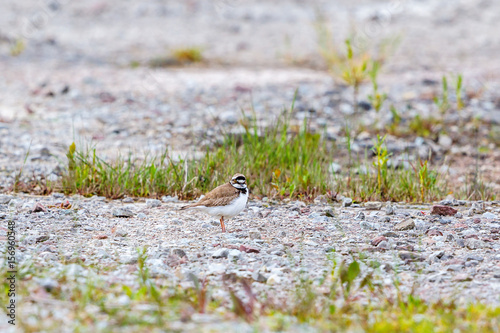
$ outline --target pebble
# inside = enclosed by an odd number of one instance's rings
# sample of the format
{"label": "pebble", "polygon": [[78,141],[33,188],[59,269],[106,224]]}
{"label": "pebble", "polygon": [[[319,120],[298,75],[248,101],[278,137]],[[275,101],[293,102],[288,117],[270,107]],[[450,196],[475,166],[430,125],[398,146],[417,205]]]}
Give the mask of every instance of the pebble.
{"label": "pebble", "polygon": [[117,208],[112,211],[112,215],[116,217],[123,217],[127,218],[135,216],[134,215],[134,214],[130,209],[126,208]]}
{"label": "pebble", "polygon": [[271,274],[267,279],[267,284],[270,285],[276,285],[280,283],[281,282],[281,278],[276,274]]}
{"label": "pebble", "polygon": [[498,216],[497,215],[490,212],[485,212],[487,213],[483,213],[482,216],[483,218],[490,219],[496,219]]}
{"label": "pebble", "polygon": [[242,253],[238,250],[234,249],[229,251],[227,256],[230,261],[236,261],[242,258]]}
{"label": "pebble", "polygon": [[261,273],[258,271],[254,271],[252,275],[252,279],[256,281],[261,283],[265,283],[267,282],[267,278]]}
{"label": "pebble", "polygon": [[172,254],[177,256],[181,258],[183,257],[187,257],[187,256],[186,252],[183,249],[177,248],[173,249],[172,250]]}
{"label": "pebble", "polygon": [[483,241],[472,238],[469,238],[465,240],[465,245],[468,249],[473,250],[480,249],[485,247],[485,245]]}
{"label": "pebble", "polygon": [[122,229],[118,229],[115,231],[115,235],[118,237],[126,237],[128,234],[128,232]]}
{"label": "pebble", "polygon": [[161,206],[161,201],[156,199],[146,199],[146,206],[150,208],[155,208]]}
{"label": "pebble", "polygon": [[420,255],[419,254],[407,251],[400,251],[398,254],[398,255],[402,260],[409,261],[422,261],[426,259]]}
{"label": "pebble", "polygon": [[387,238],[383,236],[379,236],[377,237],[373,239],[372,239],[370,243],[374,246],[378,246],[380,242],[385,241],[387,241]]}
{"label": "pebble", "polygon": [[348,207],[352,205],[353,201],[351,198],[343,198],[342,201],[342,207]]}
{"label": "pebble", "polygon": [[410,230],[415,228],[415,222],[411,219],[407,219],[397,224],[392,228],[397,231],[401,231]]}
{"label": "pebble", "polygon": [[179,201],[178,196],[164,196],[160,199],[165,203],[173,202],[177,202]]}
{"label": "pebble", "polygon": [[1,195],[0,198],[0,204],[5,205],[9,204],[14,197],[6,195]]}
{"label": "pebble", "polygon": [[385,213],[388,215],[394,215],[395,211],[394,206],[390,204],[388,204],[385,208]]}
{"label": "pebble", "polygon": [[380,210],[382,207],[382,203],[380,202],[374,201],[372,202],[366,202],[364,205],[365,209],[368,210]]}
{"label": "pebble", "polygon": [[438,205],[434,205],[431,210],[430,214],[435,215],[440,215],[445,216],[450,215],[452,216],[456,214],[457,212],[457,210],[453,208],[448,206]]}
{"label": "pebble", "polygon": [[249,238],[252,239],[260,239],[262,238],[261,233],[257,230],[250,230],[249,233]]}
{"label": "pebble", "polygon": [[40,212],[46,212],[48,211],[46,207],[42,204],[38,202],[37,202],[33,208],[32,211],[33,213]]}
{"label": "pebble", "polygon": [[215,259],[222,258],[227,258],[229,254],[229,249],[225,248],[222,248],[217,250],[212,254],[212,258],[217,258]]}
{"label": "pebble", "polygon": [[362,212],[358,212],[355,217],[355,219],[360,220],[364,220],[365,218],[365,214]]}
{"label": "pebble", "polygon": [[452,223],[452,219],[446,218],[439,218],[439,223],[443,224],[447,224]]}

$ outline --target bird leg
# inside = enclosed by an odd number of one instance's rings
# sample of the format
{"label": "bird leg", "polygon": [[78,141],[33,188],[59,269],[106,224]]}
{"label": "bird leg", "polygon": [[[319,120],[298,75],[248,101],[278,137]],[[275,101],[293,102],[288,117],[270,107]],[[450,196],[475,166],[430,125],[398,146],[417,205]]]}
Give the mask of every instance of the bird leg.
{"label": "bird leg", "polygon": [[222,232],[226,232],[224,222],[224,220],[223,215],[220,220],[222,231]]}

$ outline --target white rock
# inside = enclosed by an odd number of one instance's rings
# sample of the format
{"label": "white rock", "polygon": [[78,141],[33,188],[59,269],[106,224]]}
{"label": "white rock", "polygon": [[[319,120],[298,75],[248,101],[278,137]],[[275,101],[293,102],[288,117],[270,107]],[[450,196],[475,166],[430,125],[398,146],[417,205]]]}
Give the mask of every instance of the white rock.
{"label": "white rock", "polygon": [[271,285],[275,285],[280,283],[281,282],[281,278],[276,274],[272,274],[268,277],[267,282],[267,284]]}

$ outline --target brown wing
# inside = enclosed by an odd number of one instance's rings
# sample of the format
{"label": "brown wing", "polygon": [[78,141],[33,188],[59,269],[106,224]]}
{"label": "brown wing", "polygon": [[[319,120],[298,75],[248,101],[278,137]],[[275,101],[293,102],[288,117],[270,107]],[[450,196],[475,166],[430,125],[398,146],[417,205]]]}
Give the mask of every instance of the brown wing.
{"label": "brown wing", "polygon": [[195,203],[181,208],[182,209],[200,206],[204,206],[208,207],[219,206],[227,205],[239,195],[239,191],[230,184],[226,183],[217,187],[213,190],[209,192],[199,201]]}

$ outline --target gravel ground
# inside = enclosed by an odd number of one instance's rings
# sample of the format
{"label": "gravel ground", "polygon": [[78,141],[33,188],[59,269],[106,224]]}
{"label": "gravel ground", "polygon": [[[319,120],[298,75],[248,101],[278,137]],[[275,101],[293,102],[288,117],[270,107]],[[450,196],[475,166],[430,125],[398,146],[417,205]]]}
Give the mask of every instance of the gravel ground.
{"label": "gravel ground", "polygon": [[[351,204],[348,198],[337,204],[322,202],[322,197],[310,206],[298,201],[283,203],[252,200],[241,214],[228,222],[226,235],[221,233],[219,222],[200,213],[179,211],[183,203],[172,197],[165,197],[160,200],[126,198],[122,200],[110,201],[101,197],[85,198],[77,196],[67,197],[57,193],[49,197],[17,196],[0,196],[0,219],[14,220],[20,237],[17,258],[20,264],[30,261],[55,273],[66,263],[80,261],[84,263],[77,271],[84,271],[90,267],[101,267],[101,277],[110,281],[133,281],[136,277],[137,247],[148,246],[146,264],[152,275],[186,287],[192,286],[191,273],[201,278],[210,277],[211,286],[222,286],[222,275],[229,274],[253,279],[252,288],[257,295],[273,294],[278,298],[293,289],[301,270],[316,282],[324,272],[328,252],[335,251],[335,256],[349,261],[352,255],[363,253],[362,273],[372,272],[373,268],[365,264],[375,260],[381,264],[375,271],[386,289],[394,291],[393,277],[397,275],[401,283],[400,288],[405,293],[414,288],[416,294],[426,300],[454,299],[461,303],[479,300],[492,305],[500,305],[500,206],[498,202],[469,202],[450,199],[435,205],[413,205],[373,202],[362,205]],[[25,313],[36,312],[37,302],[22,305]],[[72,209],[53,208],[67,201]],[[222,299],[229,297],[225,291],[213,296]],[[6,239],[6,227],[1,227],[0,237]],[[104,267],[115,267],[107,272]]]}

